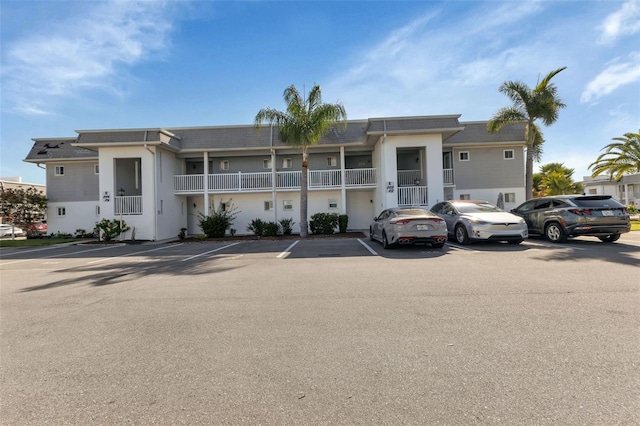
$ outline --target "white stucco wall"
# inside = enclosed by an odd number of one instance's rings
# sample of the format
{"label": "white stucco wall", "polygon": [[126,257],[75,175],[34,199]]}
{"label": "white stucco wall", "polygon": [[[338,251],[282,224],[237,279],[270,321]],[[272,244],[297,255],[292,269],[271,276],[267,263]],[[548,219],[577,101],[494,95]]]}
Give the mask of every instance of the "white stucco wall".
{"label": "white stucco wall", "polygon": [[461,194],[469,194],[471,200],[482,200],[487,201],[495,205],[498,199],[499,193],[503,193],[503,195],[507,193],[515,193],[515,202],[505,202],[504,210],[509,211],[527,200],[525,196],[525,188],[491,188],[489,189],[476,189],[454,190],[454,199],[459,200]]}
{"label": "white stucco wall", "polygon": [[[101,220],[98,210],[98,201],[83,201],[81,202],[49,202],[47,206],[47,231],[48,235],[55,234],[59,232],[66,233],[74,235],[79,228],[89,233],[94,230],[96,222]],[[59,207],[65,208],[65,215],[59,217],[58,212]]]}

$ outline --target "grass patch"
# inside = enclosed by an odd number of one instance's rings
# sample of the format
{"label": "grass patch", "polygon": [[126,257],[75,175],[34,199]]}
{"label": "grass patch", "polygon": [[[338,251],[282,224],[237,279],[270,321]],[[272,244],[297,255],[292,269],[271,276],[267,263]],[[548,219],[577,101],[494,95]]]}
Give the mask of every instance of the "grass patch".
{"label": "grass patch", "polygon": [[640,231],[640,221],[631,221],[631,231]]}
{"label": "grass patch", "polygon": [[65,243],[80,241],[80,239],[72,238],[42,238],[38,239],[10,240],[0,240],[0,247],[33,247],[46,246]]}

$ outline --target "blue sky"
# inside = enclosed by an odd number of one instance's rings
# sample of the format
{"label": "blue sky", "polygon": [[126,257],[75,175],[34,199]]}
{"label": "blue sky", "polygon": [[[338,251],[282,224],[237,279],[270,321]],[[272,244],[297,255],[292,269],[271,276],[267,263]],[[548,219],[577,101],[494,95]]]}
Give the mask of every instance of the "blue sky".
{"label": "blue sky", "polygon": [[506,80],[520,80],[533,88],[540,77],[559,67],[568,67],[553,79],[566,106],[553,126],[543,128],[545,140],[542,163],[561,162],[575,170],[574,180],[589,174],[588,166],[612,139],[640,129],[640,0],[607,1],[352,1],[143,1],[1,1],[1,58],[0,177],[21,176],[24,182],[45,183],[44,170],[22,161],[32,145],[31,138],[76,136],[75,130],[144,127],[173,127],[251,124],[258,110],[266,106],[284,110],[282,92],[292,83],[301,90],[320,83],[324,102],[343,102],[349,119],[392,116],[461,114],[461,121],[487,120],[501,107],[511,104],[497,89]]}

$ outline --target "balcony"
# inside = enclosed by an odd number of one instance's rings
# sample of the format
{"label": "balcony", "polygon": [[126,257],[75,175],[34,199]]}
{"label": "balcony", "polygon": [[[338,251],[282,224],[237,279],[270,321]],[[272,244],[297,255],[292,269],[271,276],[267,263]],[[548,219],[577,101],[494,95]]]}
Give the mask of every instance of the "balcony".
{"label": "balcony", "polygon": [[402,207],[415,206],[428,206],[428,195],[427,186],[408,186],[404,187],[398,187],[398,205]]}
{"label": "balcony", "polygon": [[[234,173],[212,174],[208,175],[207,184],[209,193],[232,192],[255,192],[270,191],[274,189],[283,190],[299,190],[301,185],[301,171],[289,171],[287,172],[266,172],[246,173],[242,172]],[[344,170],[344,178],[341,170],[308,170],[308,189],[334,189],[341,188],[343,184],[347,188],[376,187],[376,170],[372,168]],[[174,175],[174,194],[204,194],[204,175]]]}
{"label": "balcony", "polygon": [[114,215],[139,215],[143,213],[142,206],[142,196],[114,196]]}
{"label": "balcony", "polygon": [[[411,170],[398,170],[397,174],[398,178],[398,187],[409,186],[413,186],[416,182],[420,182],[422,179],[422,175],[421,171],[417,169]],[[453,169],[443,169],[443,184],[449,186],[454,184],[454,176]]]}

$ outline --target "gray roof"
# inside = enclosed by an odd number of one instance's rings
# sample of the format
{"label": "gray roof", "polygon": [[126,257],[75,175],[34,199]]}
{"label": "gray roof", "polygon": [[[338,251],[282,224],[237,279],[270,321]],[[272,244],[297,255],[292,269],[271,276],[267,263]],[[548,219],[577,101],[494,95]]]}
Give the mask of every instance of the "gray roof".
{"label": "gray roof", "polygon": [[495,133],[487,131],[487,122],[460,122],[464,129],[464,131],[455,134],[445,141],[443,145],[472,144],[484,143],[517,142],[525,143],[525,129],[526,123],[509,124],[504,126],[500,131]]}
{"label": "gray roof", "polygon": [[[272,127],[268,125],[261,126],[259,132],[254,125],[237,126],[154,128],[100,130],[77,130],[78,138],[34,139],[35,143],[25,161],[36,162],[58,159],[74,159],[97,158],[97,149],[101,146],[156,144],[178,152],[188,152],[226,150],[266,149],[272,147],[290,147],[281,140],[277,127]],[[337,124],[320,140],[319,145],[373,146],[382,134],[394,135],[439,133],[443,135],[444,145],[482,143],[519,142],[524,143],[524,123],[505,126],[500,132],[491,133],[486,130],[486,122],[458,122],[459,115],[439,116],[392,117],[348,121],[346,127]]]}
{"label": "gray roof", "polygon": [[98,159],[98,155],[97,151],[71,145],[76,141],[76,138],[48,138],[46,139],[34,139],[34,144],[24,161],[37,163],[57,160],[84,159]]}

